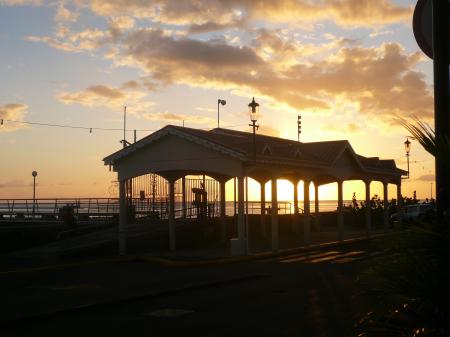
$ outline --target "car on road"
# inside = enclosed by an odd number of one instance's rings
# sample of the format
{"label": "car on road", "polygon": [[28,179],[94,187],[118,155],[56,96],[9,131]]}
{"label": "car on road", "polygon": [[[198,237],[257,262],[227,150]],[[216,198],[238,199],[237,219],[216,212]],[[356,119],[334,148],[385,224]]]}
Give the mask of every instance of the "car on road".
{"label": "car on road", "polygon": [[[435,203],[422,203],[420,204],[407,205],[404,209],[403,217],[403,221],[408,222],[412,222],[418,220],[425,220],[433,218],[435,214]],[[390,222],[393,223],[398,222],[399,218],[399,213],[393,213],[390,217]]]}

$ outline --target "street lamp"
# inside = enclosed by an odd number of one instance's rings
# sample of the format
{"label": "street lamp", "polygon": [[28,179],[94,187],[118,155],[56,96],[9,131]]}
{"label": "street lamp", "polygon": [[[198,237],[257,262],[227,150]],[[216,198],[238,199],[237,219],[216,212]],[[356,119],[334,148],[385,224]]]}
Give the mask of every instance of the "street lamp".
{"label": "street lamp", "polygon": [[259,105],[255,100],[253,96],[252,102],[248,104],[250,117],[252,124],[248,124],[253,128],[253,139],[254,159],[255,164],[256,162],[256,131],[259,127],[259,125],[256,125],[257,120],[259,113]]}
{"label": "street lamp", "polygon": [[217,112],[217,128],[219,128],[219,113],[220,105],[224,106],[225,104],[226,106],[226,101],[221,99],[218,99]]}
{"label": "street lamp", "polygon": [[406,141],[404,143],[406,155],[407,161],[407,175],[406,179],[408,179],[410,175],[410,167],[409,169],[410,164],[409,160],[411,147],[411,143],[407,137]]}
{"label": "street lamp", "polygon": [[37,171],[32,171],[33,181],[33,206],[32,210],[33,220],[35,216],[36,195],[35,193],[36,189],[36,181]]}

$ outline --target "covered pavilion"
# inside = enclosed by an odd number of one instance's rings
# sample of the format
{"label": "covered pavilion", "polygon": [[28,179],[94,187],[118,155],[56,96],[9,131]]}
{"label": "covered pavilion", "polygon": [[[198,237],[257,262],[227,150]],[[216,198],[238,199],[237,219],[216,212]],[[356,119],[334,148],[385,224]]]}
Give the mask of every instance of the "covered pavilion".
{"label": "covered pavilion", "polygon": [[[315,214],[319,212],[318,187],[322,185],[336,182],[338,187],[337,228],[337,238],[342,241],[345,236],[343,212],[343,182],[350,180],[362,180],[365,184],[365,195],[366,205],[370,204],[371,197],[370,184],[373,180],[383,183],[384,223],[385,232],[388,227],[388,184],[395,184],[397,188],[397,200],[401,202],[401,178],[406,172],[396,167],[394,159],[383,160],[376,157],[365,157],[355,153],[349,142],[345,140],[308,143],[221,128],[208,131],[197,129],[168,125],[138,141],[104,158],[104,164],[111,167],[118,173],[120,205],[119,228],[119,246],[120,254],[126,254],[127,221],[126,208],[126,181],[148,173],[155,173],[167,179],[169,189],[169,250],[176,250],[175,205],[174,182],[189,175],[208,175],[220,183],[220,202],[221,238],[225,241],[227,231],[225,217],[226,198],[225,189],[226,182],[233,178],[237,179],[237,238],[231,240],[231,251],[233,255],[246,255],[248,251],[245,215],[245,178],[249,176],[261,184],[261,223],[264,224],[266,211],[265,184],[271,181],[271,247],[273,252],[278,252],[279,246],[277,179],[286,179],[296,187],[301,180],[304,182],[304,244],[309,246],[311,236],[310,211],[310,183],[313,182],[315,193]],[[365,223],[367,236],[372,230],[370,207],[366,207]],[[299,213],[297,188],[294,188],[294,214]],[[183,195],[187,192],[183,189]]]}

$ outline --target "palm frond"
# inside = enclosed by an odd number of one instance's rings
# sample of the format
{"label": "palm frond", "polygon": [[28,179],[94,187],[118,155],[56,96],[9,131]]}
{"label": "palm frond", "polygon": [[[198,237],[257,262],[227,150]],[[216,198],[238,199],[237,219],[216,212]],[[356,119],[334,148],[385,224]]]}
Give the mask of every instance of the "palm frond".
{"label": "palm frond", "polygon": [[430,125],[420,120],[416,117],[413,116],[414,124],[407,120],[403,118],[399,117],[398,119],[399,123],[403,126],[410,132],[411,136],[415,138],[423,148],[433,156],[441,160],[446,166],[447,170],[450,170],[450,140],[448,137],[436,136],[435,132]]}

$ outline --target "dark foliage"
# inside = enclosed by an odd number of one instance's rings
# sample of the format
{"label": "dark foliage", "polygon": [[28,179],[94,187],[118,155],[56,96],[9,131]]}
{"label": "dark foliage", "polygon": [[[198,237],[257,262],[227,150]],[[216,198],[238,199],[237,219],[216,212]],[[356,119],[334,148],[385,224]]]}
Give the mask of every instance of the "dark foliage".
{"label": "dark foliage", "polygon": [[449,285],[450,277],[450,235],[449,224],[440,222],[436,224],[428,224],[414,225],[406,232],[395,236],[385,242],[386,247],[390,247],[388,257],[384,257],[368,268],[361,278],[365,292],[365,297],[368,302],[364,313],[357,324],[358,336],[450,336],[450,289]]}

